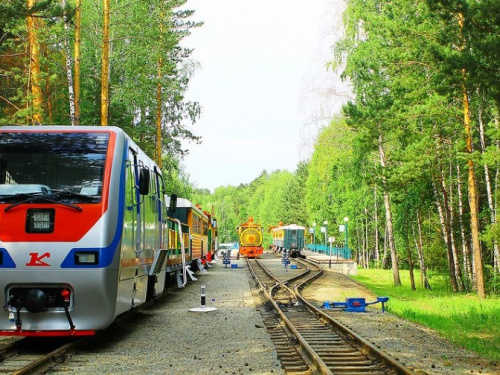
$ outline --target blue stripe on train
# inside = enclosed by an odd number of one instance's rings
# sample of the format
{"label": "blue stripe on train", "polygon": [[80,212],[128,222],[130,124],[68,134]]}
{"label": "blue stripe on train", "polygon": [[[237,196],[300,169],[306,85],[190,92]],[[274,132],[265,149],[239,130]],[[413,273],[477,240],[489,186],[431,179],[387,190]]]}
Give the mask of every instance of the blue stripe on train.
{"label": "blue stripe on train", "polygon": [[8,252],[5,248],[0,248],[0,268],[15,268],[16,266],[13,260],[10,256]]}

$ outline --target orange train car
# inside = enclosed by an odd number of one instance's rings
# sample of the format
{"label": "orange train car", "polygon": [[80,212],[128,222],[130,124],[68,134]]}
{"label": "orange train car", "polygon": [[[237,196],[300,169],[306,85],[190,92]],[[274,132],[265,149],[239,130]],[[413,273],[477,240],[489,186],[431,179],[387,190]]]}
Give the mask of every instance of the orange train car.
{"label": "orange train car", "polygon": [[262,224],[254,223],[253,217],[250,216],[248,220],[244,223],[240,224],[237,228],[237,232],[239,237],[239,251],[240,255],[245,256],[249,258],[255,258],[259,256],[263,253],[263,249],[262,245],[263,239],[263,229],[261,225]]}

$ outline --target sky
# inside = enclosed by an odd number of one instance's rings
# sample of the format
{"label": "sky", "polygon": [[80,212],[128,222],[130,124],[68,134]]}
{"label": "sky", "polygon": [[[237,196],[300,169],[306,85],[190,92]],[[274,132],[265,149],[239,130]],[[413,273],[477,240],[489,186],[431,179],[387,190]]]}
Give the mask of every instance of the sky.
{"label": "sky", "polygon": [[309,158],[318,129],[328,123],[333,114],[338,113],[347,96],[346,91],[337,74],[325,67],[332,58],[331,48],[342,31],[341,19],[344,6],[342,0],[188,0],[184,8],[195,10],[192,21],[203,21],[204,25],[195,29],[183,42],[183,46],[195,49],[191,57],[197,65],[186,95],[187,100],[200,102],[202,115],[189,129],[202,138],[202,144],[186,143],[189,153],[182,162],[191,182],[197,187],[213,190],[220,186],[236,186],[254,181],[264,170],[270,173],[277,170],[295,171],[298,163]]}

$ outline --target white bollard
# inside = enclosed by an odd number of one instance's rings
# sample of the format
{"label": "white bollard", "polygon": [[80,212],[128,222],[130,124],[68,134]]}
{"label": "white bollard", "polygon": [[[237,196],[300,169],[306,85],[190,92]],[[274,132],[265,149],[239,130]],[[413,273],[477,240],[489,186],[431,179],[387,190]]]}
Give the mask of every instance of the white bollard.
{"label": "white bollard", "polygon": [[203,312],[214,311],[218,309],[214,307],[207,307],[206,304],[206,285],[201,285],[201,306],[196,308],[193,308],[189,309],[189,311],[194,312]]}

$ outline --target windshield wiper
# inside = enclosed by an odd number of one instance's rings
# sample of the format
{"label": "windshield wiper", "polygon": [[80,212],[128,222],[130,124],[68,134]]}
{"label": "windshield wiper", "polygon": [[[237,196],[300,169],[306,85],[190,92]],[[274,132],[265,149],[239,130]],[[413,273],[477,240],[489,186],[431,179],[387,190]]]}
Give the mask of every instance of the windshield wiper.
{"label": "windshield wiper", "polygon": [[12,204],[8,206],[4,209],[4,213],[20,205],[27,203],[33,203],[39,201],[43,201],[47,202],[56,203],[66,206],[79,211],[83,210],[82,208],[74,204],[58,201],[50,196],[54,194],[38,193],[32,193],[28,194],[24,193],[20,193],[12,196],[17,198],[25,196],[28,197],[23,200]]}
{"label": "windshield wiper", "polygon": [[83,200],[90,202],[92,202],[99,198],[99,196],[85,195],[86,194],[77,193],[67,190],[51,190],[51,192],[48,196],[53,196],[59,198],[75,198]]}

